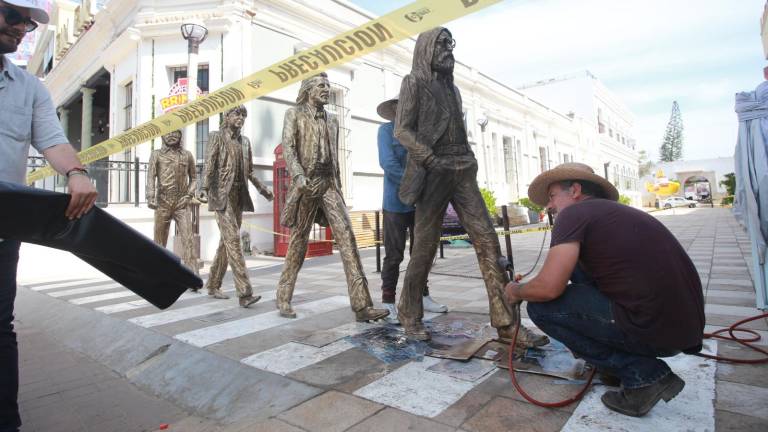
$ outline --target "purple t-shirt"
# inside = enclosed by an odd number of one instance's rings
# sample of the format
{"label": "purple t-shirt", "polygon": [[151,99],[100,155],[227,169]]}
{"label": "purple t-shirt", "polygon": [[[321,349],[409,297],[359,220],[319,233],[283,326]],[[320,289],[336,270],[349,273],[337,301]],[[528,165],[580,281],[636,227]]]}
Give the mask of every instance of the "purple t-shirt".
{"label": "purple t-shirt", "polygon": [[623,331],[654,348],[680,350],[692,347],[701,343],[705,320],[701,282],[696,269],[685,251],[670,231],[655,218],[642,211],[610,200],[592,198],[571,205],[559,213],[553,229],[551,246],[575,241],[580,243],[579,263],[595,282],[597,287],[613,304],[614,317]]}

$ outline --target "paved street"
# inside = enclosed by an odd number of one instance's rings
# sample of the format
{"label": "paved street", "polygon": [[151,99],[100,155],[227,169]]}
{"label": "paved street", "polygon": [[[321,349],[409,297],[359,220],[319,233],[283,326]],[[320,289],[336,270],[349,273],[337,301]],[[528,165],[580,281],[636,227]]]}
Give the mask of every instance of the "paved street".
{"label": "paved street", "polygon": [[[354,338],[382,325],[354,324],[339,256],[308,259],[298,279],[294,304],[299,319],[280,319],[275,310],[275,290],[283,261],[268,256],[248,259],[251,280],[262,299],[253,309],[238,308],[235,300],[213,300],[204,295],[187,293],[168,311],[159,311],[125,289],[95,273],[76,271],[64,278],[58,271],[23,266],[17,303],[17,321],[21,358],[21,404],[24,431],[155,431],[165,424],[170,431],[497,431],[620,430],[768,431],[768,366],[725,364],[683,355],[670,359],[670,366],[688,382],[683,392],[668,404],[661,403],[645,418],[635,419],[608,412],[598,399],[607,387],[595,384],[582,402],[558,409],[540,408],[525,401],[511,385],[507,372],[486,361],[474,359],[469,365],[417,355],[393,360],[356,344]],[[700,272],[706,297],[707,332],[721,328],[746,317],[757,315],[751,278],[748,238],[726,208],[665,210],[654,214],[678,237]],[[427,315],[434,322],[450,322],[453,317],[473,317],[485,323],[488,305],[472,248],[450,247],[437,263],[430,278],[431,295],[451,308],[449,316]],[[575,392],[579,387],[545,376],[519,374],[519,382],[541,400],[560,400]],[[528,272],[536,260],[544,232],[512,236],[517,272]],[[373,248],[361,251],[375,302],[381,298]],[[710,341],[706,348],[724,355],[748,357],[754,354],[730,342]],[[768,322],[761,320],[746,325],[760,333],[762,346],[768,345]],[[73,257],[60,253],[58,267],[80,268]],[[446,372],[451,367],[481,371],[473,375]],[[21,259],[29,259],[36,249],[25,247]],[[223,289],[233,295],[232,279],[227,278]]]}

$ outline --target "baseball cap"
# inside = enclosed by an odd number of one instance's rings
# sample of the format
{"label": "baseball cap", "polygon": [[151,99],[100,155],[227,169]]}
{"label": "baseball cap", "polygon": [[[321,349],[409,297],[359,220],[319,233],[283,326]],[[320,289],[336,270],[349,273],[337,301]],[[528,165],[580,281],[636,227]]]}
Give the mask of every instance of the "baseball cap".
{"label": "baseball cap", "polygon": [[49,24],[49,16],[45,9],[40,6],[41,0],[3,0],[5,3],[19,7],[29,9],[30,13],[30,18],[35,21],[41,24]]}

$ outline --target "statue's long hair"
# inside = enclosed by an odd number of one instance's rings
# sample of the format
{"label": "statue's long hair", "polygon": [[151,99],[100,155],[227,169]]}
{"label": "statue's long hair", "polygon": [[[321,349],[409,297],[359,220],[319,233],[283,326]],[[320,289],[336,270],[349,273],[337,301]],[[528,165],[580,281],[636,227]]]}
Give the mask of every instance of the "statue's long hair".
{"label": "statue's long hair", "polygon": [[322,73],[317,74],[302,81],[300,89],[296,101],[297,104],[304,104],[308,102],[309,96],[309,92],[314,84],[315,79],[323,78],[327,79],[328,75],[324,72],[320,72]]}
{"label": "statue's long hair", "polygon": [[220,122],[220,131],[226,123],[226,119],[229,114],[236,111],[240,112],[243,116],[243,117],[247,117],[247,110],[244,105],[241,104],[228,110],[224,112]]}

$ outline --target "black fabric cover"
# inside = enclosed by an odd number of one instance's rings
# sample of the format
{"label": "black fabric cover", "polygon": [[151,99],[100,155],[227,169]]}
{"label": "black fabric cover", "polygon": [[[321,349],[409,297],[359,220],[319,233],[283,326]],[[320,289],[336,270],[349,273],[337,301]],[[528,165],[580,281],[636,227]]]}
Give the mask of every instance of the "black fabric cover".
{"label": "black fabric cover", "polygon": [[164,309],[173,304],[183,292],[190,288],[200,288],[203,284],[201,279],[181,263],[179,258],[103,210],[95,207],[78,220],[70,221],[64,215],[71,195],[32,188],[0,180],[0,238],[12,239],[68,251],[99,270],[106,275],[159,308]]}

